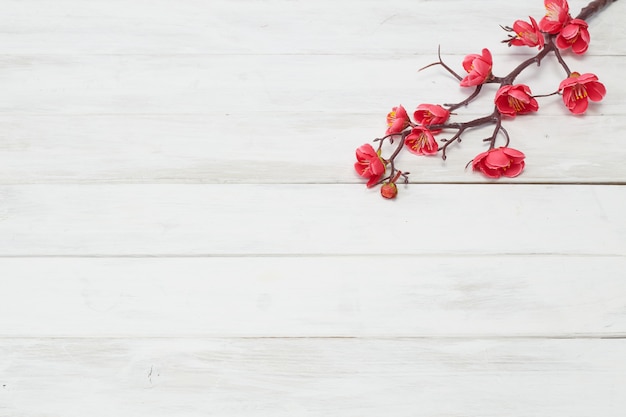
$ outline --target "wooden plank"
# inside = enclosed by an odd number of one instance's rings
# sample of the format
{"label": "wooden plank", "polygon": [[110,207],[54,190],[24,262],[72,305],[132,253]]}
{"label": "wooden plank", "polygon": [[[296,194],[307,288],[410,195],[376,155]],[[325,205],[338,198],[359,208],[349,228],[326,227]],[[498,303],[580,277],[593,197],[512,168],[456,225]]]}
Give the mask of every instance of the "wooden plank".
{"label": "wooden plank", "polygon": [[0,339],[0,414],[24,417],[60,414],[67,417],[132,416],[234,416],[357,415],[365,417],[386,415],[403,416],[467,417],[479,415],[485,417],[548,415],[559,417],[622,416],[626,404],[623,387],[626,382],[626,363],[623,359],[626,346],[625,340],[554,340],[532,339],[510,340],[428,340],[304,339]]}
{"label": "wooden plank", "polygon": [[[102,0],[85,2],[77,0],[58,0],[53,3],[43,0],[5,0],[3,4],[3,40],[0,49],[1,54],[108,54],[165,53],[172,54],[233,53],[274,54],[278,53],[331,54],[377,53],[401,55],[433,52],[440,43],[449,51],[461,54],[469,53],[466,48],[495,47],[507,35],[498,25],[512,25],[513,21],[532,15],[539,19],[545,12],[542,1],[507,3],[495,0],[483,1],[470,7],[463,0],[451,0],[434,2],[426,0],[364,1],[359,2],[322,0],[312,2],[300,0],[243,1],[217,0],[206,1],[182,0],[175,3],[163,0],[146,1]],[[626,11],[623,2],[617,2],[590,22],[592,42],[589,54],[625,54],[624,42],[615,41],[625,34],[620,18]],[[572,14],[576,14],[589,1],[570,1]]]}
{"label": "wooden plank", "polygon": [[[198,115],[30,115],[18,114],[0,115],[0,184],[65,183],[286,183],[364,183],[353,170],[354,149],[384,134],[385,111],[377,113],[289,113],[280,118],[262,112]],[[511,136],[511,145],[527,154],[527,163],[524,175],[501,182],[530,183],[626,183],[626,147],[620,146],[621,132],[626,131],[626,118],[619,116],[539,116],[504,122]],[[468,132],[462,143],[450,148],[446,163],[439,157],[418,157],[407,152],[398,159],[398,168],[411,172],[410,181],[417,183],[484,183],[490,180],[463,167],[487,146],[481,140],[490,133],[490,128]],[[391,154],[393,148],[385,146],[386,154]],[[594,134],[602,128],[602,135]]]}
{"label": "wooden plank", "polygon": [[[223,115],[253,111],[263,111],[272,116],[284,116],[284,112],[385,113],[400,103],[412,108],[423,102],[460,102],[473,90],[458,86],[458,81],[438,67],[419,73],[417,69],[436,60],[434,52],[426,56],[404,56],[392,58],[376,56],[298,55],[147,55],[118,56],[83,55],[16,55],[0,56],[3,75],[0,79],[0,112],[5,113],[52,114],[205,114],[213,112]],[[582,72],[595,72],[607,85],[608,93],[601,105],[592,106],[587,114],[624,114],[624,102],[620,98],[626,96],[626,86],[620,82],[621,68],[626,67],[626,56],[590,56],[574,68]],[[562,68],[551,61],[541,65],[541,76],[531,70],[517,81],[530,83],[534,94],[553,93],[565,76]],[[494,55],[494,74],[503,75],[520,62],[522,58],[508,55]],[[543,115],[564,115],[568,113],[557,96],[541,99]],[[481,101],[472,106],[469,111],[483,115],[492,109],[496,85],[490,85]],[[452,56],[447,59],[456,71],[462,71],[462,56]],[[232,129],[239,127],[234,119]]]}
{"label": "wooden plank", "polygon": [[367,254],[494,254],[589,254],[622,256],[626,251],[626,222],[623,213],[626,202],[626,187],[610,186],[446,185],[420,185],[401,187],[399,200],[391,202],[380,197],[378,190],[367,190],[364,185],[207,185],[185,184],[123,185],[41,185],[0,187],[0,256],[45,255],[126,255],[281,255],[331,254],[336,255]]}
{"label": "wooden plank", "polygon": [[590,337],[626,336],[626,283],[622,277],[626,267],[626,257],[534,256],[388,256],[384,257],[178,258],[109,259],[87,258],[56,258],[0,259],[4,283],[0,296],[0,337],[260,337]]}

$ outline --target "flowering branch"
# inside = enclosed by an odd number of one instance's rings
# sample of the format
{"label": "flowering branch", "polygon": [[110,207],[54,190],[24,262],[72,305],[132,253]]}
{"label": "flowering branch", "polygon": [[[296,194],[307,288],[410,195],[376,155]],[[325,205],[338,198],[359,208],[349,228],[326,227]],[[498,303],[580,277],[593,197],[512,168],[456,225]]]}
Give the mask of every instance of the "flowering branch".
{"label": "flowering branch", "polygon": [[[462,136],[467,130],[491,124],[495,125],[492,135],[482,141],[489,143],[488,150],[476,156],[468,165],[489,178],[514,177],[522,173],[525,165],[525,155],[521,152],[509,147],[510,137],[503,125],[504,118],[538,112],[539,106],[536,99],[559,94],[565,106],[575,115],[584,114],[590,101],[601,101],[607,91],[595,74],[572,72],[560,52],[569,49],[575,54],[584,54],[588,49],[590,38],[586,20],[616,0],[593,0],[573,19],[570,14],[567,0],[544,0],[546,13],[539,23],[531,16],[529,22],[518,20],[511,26],[500,26],[510,34],[502,42],[512,46],[524,46],[538,48],[537,54],[525,60],[505,76],[495,76],[492,71],[493,63],[491,52],[485,47],[480,54],[468,54],[461,63],[468,75],[462,77],[442,60],[440,46],[437,53],[438,60],[420,69],[420,71],[435,66],[441,66],[456,79],[462,87],[474,87],[474,91],[464,100],[453,104],[420,104],[415,111],[412,121],[403,106],[394,107],[388,115],[386,136],[373,140],[380,143],[376,152],[369,143],[357,149],[355,168],[359,175],[368,179],[367,187],[371,187],[382,184],[381,193],[385,198],[394,198],[397,194],[396,182],[401,178],[408,183],[408,173],[396,169],[395,160],[404,149],[417,155],[435,155],[441,151],[442,158],[446,161],[449,146],[462,141]],[[565,71],[566,77],[555,92],[543,95],[533,95],[529,86],[522,84],[514,84],[517,77],[530,66],[539,65],[550,54],[554,55],[556,60]],[[452,122],[448,121],[455,110],[468,105],[481,95],[483,84],[499,84],[494,100],[495,108],[490,114],[463,122]],[[398,136],[400,141],[391,155],[385,159],[382,154],[382,146],[387,139],[391,145]],[[451,137],[440,139],[442,146],[435,140],[435,135],[451,130],[455,132]],[[495,147],[499,133],[505,137],[505,146]],[[385,177],[388,167],[390,172]]]}

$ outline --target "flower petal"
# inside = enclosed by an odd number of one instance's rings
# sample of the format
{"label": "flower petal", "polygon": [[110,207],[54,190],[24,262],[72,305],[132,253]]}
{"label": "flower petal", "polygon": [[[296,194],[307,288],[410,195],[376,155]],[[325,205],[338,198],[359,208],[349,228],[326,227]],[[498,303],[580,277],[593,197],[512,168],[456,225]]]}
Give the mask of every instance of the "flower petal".
{"label": "flower petal", "polygon": [[577,82],[584,84],[589,82],[592,81],[598,81],[598,77],[595,74],[591,73],[585,73],[580,75],[576,78]]}
{"label": "flower petal", "polygon": [[478,167],[481,172],[486,176],[493,179],[497,179],[501,177],[501,170],[497,169],[492,169],[488,167],[487,168],[484,164],[480,164]]}
{"label": "flower petal", "polygon": [[376,185],[379,181],[381,177],[382,176],[373,176],[372,175],[366,185],[368,189]]}
{"label": "flower petal", "polygon": [[386,168],[385,166],[378,156],[376,158],[372,158],[370,161],[370,171],[371,171],[373,175],[381,175],[385,172]]}
{"label": "flower petal", "polygon": [[575,101],[574,105],[569,108],[572,113],[575,114],[582,114],[587,110],[588,106],[588,100],[586,99],[581,99]]}
{"label": "flower petal", "polygon": [[474,158],[472,162],[473,169],[474,168],[476,168],[483,160],[489,153],[488,151],[486,152],[481,153]]}
{"label": "flower petal", "polygon": [[506,154],[499,149],[496,149],[489,153],[485,160],[484,164],[488,167],[494,169],[506,167],[510,164],[510,161]]}
{"label": "flower petal", "polygon": [[356,162],[354,165],[355,170],[359,176],[364,177],[370,177],[369,169],[369,165],[360,162]]}
{"label": "flower petal", "polygon": [[492,65],[493,61],[491,53],[488,48],[484,48],[482,51],[482,58],[490,65]]}
{"label": "flower petal", "polygon": [[587,41],[586,43],[580,36],[572,45],[572,50],[574,53],[579,55],[585,53],[588,49],[589,45]]}
{"label": "flower petal", "polygon": [[562,30],[561,29],[560,36],[567,38],[565,39],[571,39],[578,35],[579,29],[580,29],[578,25],[572,24],[568,24],[570,25],[566,25]]}
{"label": "flower petal", "polygon": [[365,144],[356,149],[356,156],[358,160],[362,160],[369,159],[374,156],[377,156],[376,152],[373,147],[369,144]]}
{"label": "flower petal", "polygon": [[605,86],[601,83],[597,82],[592,82],[585,85],[588,96],[590,100],[595,101],[601,101],[606,94],[606,90]]}
{"label": "flower petal", "polygon": [[525,161],[521,161],[521,162],[513,164],[501,174],[503,175],[510,178],[518,176],[523,170],[525,165]]}
{"label": "flower petal", "polygon": [[513,148],[503,147],[499,149],[510,158],[512,159],[512,161],[516,163],[521,161],[525,158],[525,154],[520,151]]}
{"label": "flower petal", "polygon": [[465,57],[462,63],[462,65],[465,70],[465,71],[469,73],[472,69],[473,63],[477,58],[480,58],[480,55],[474,54],[470,54]]}
{"label": "flower petal", "polygon": [[529,103],[531,98],[527,93],[519,89],[511,89],[508,95],[524,103]]}

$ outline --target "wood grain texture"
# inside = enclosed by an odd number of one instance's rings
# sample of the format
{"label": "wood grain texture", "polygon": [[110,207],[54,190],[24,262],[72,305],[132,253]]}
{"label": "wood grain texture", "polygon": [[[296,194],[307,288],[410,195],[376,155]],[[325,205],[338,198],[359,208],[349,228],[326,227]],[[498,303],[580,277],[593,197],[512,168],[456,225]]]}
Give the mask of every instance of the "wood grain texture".
{"label": "wood grain texture", "polygon": [[552,415],[582,417],[596,414],[611,417],[622,416],[626,401],[622,393],[626,378],[626,367],[623,358],[625,340],[438,340],[306,339],[42,339],[0,339],[0,371],[10,377],[0,377],[0,414],[22,416],[63,415],[68,417],[125,415],[178,416],[373,416],[387,415],[400,416],[511,416]]}
{"label": "wood grain texture", "polygon": [[[534,16],[539,20],[545,13],[542,1],[507,3],[496,0],[482,0],[470,8],[464,0],[397,0],[393,2],[367,0],[357,3],[347,0],[320,0],[313,2],[286,0],[212,0],[208,1],[190,0],[173,2],[165,0],[142,1],[104,0],[85,2],[78,0],[60,0],[53,3],[43,0],[5,0],[2,26],[4,34],[0,52],[6,54],[214,54],[385,54],[390,55],[431,54],[440,42],[447,51],[466,55],[468,46],[479,49],[487,45],[495,45],[507,35],[498,25],[512,25],[514,20]],[[599,14],[591,20],[592,47],[588,54],[624,54],[626,49],[623,43],[614,41],[625,33],[621,20],[626,8],[623,3],[617,1],[607,13]],[[571,0],[572,16],[588,3],[584,0]]]}
{"label": "wood grain texture", "polygon": [[[361,114],[291,113],[285,118],[277,118],[265,113],[192,115],[0,115],[0,163],[2,167],[1,184],[196,183],[224,184],[241,183],[308,184],[365,183],[352,169],[355,147],[383,134],[383,112]],[[541,116],[505,122],[516,148],[523,150],[528,160],[524,175],[498,182],[523,183],[597,183],[622,184],[626,182],[626,148],[619,146],[622,131],[626,131],[626,118],[598,116],[579,118],[564,116]],[[399,167],[412,173],[410,178],[412,183],[488,183],[484,177],[463,167],[487,146],[481,141],[489,132],[489,128],[469,132],[462,143],[450,150],[447,162],[438,157],[418,157],[408,153],[399,157]],[[604,124],[603,133],[598,135],[591,131],[596,123]],[[570,149],[584,149],[584,154]],[[570,126],[565,134],[563,126]]]}
{"label": "wood grain texture", "polygon": [[[0,65],[3,70],[0,87],[4,93],[0,98],[0,111],[4,113],[51,114],[199,114],[217,113],[223,115],[262,111],[277,117],[288,117],[288,112],[380,113],[383,121],[390,108],[401,103],[411,109],[424,102],[459,102],[474,90],[459,87],[456,79],[439,68],[431,68],[420,73],[418,69],[436,60],[436,48],[431,54],[424,56],[381,57],[376,55],[350,56],[325,55],[321,56],[301,55],[112,55],[0,55]],[[624,114],[623,96],[626,92],[626,86],[620,82],[621,69],[626,65],[626,56],[617,56],[590,56],[576,68],[583,72],[595,72],[606,85],[609,91],[600,105],[592,106],[587,114]],[[519,77],[518,82],[530,82],[535,94],[554,93],[566,75],[553,59],[544,61],[539,77],[535,66]],[[532,53],[511,57],[505,49],[494,53],[494,73],[504,75]],[[484,95],[468,108],[474,114],[486,115],[492,112],[496,85],[489,85]],[[564,115],[568,113],[557,96],[541,99],[543,115]],[[452,56],[450,64],[460,73],[463,56]],[[236,131],[237,125],[234,119],[231,132]]]}
{"label": "wood grain texture", "polygon": [[381,257],[361,256],[346,257],[114,258],[37,258],[0,260],[4,281],[12,283],[0,292],[0,337],[27,337],[32,335],[51,337],[284,337],[501,337],[612,337],[626,334],[626,284],[623,278],[626,262],[623,257],[571,256],[388,256]]}
{"label": "wood grain texture", "polygon": [[[376,190],[366,190],[365,186],[335,185],[196,185],[188,184],[127,185],[30,185],[1,187],[0,256],[149,255],[293,255],[416,254],[423,255],[520,254],[623,255],[626,251],[626,221],[622,215],[626,204],[626,188],[617,186],[441,185],[412,185],[396,203],[383,200]],[[382,217],[385,210],[393,210],[392,215]]]}

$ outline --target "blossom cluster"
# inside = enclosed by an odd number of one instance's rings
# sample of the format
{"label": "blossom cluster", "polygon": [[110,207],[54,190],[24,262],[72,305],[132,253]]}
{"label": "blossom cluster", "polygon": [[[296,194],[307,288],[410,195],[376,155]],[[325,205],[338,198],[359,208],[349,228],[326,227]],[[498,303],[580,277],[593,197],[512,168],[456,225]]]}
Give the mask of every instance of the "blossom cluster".
{"label": "blossom cluster", "polygon": [[[377,150],[370,144],[364,144],[357,149],[355,168],[357,174],[367,180],[367,187],[381,186],[381,195],[386,198],[395,198],[398,191],[396,184],[399,179],[408,182],[408,172],[399,171],[395,166],[395,159],[401,151],[406,150],[418,156],[431,156],[440,153],[445,161],[447,147],[461,140],[462,134],[468,129],[491,124],[495,125],[492,136],[484,141],[489,143],[489,148],[470,161],[473,170],[491,179],[503,177],[517,177],[525,168],[525,155],[520,151],[509,147],[509,134],[502,125],[503,119],[535,113],[540,109],[537,98],[560,94],[564,105],[572,114],[580,115],[586,112],[590,101],[601,101],[606,93],[605,87],[594,73],[582,73],[570,70],[563,57],[562,52],[569,51],[580,56],[588,50],[590,39],[586,18],[608,4],[611,0],[593,0],[575,19],[570,15],[568,0],[544,0],[545,15],[538,21],[530,16],[529,21],[517,20],[510,26],[503,26],[509,37],[502,41],[510,46],[537,48],[538,54],[524,61],[507,75],[502,77],[494,75],[492,53],[485,47],[480,54],[468,54],[461,63],[466,74],[462,77],[442,61],[440,53],[438,61],[423,68],[440,65],[458,80],[460,87],[473,87],[474,91],[463,102],[452,104],[436,104],[424,103],[417,106],[411,117],[404,106],[398,105],[388,113],[385,136],[374,140],[378,145]],[[539,64],[549,53],[553,54],[566,73],[557,90],[549,94],[534,95],[528,85],[515,83],[516,77],[533,64]],[[479,95],[483,86],[490,83],[498,84],[498,88],[493,101],[494,107],[491,114],[465,122],[455,123],[448,121],[455,110],[467,105]],[[392,144],[399,139],[395,151],[388,157],[384,157],[382,151],[384,141]],[[436,136],[449,131],[454,131],[453,136],[436,141]],[[496,146],[498,134],[505,138],[504,146]]]}

